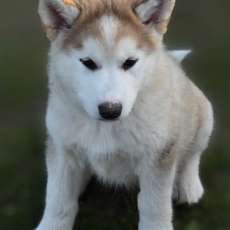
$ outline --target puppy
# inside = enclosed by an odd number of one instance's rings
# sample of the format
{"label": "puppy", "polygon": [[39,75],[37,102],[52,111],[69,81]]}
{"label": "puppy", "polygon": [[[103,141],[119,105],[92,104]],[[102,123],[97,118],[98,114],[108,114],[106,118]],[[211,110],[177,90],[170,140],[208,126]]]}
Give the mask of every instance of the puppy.
{"label": "puppy", "polygon": [[138,195],[139,223],[138,230],[172,230],[172,199],[176,199],[180,202],[196,203],[202,196],[203,190],[199,177],[199,162],[201,154],[207,146],[213,125],[213,116],[211,104],[202,93],[185,75],[178,63],[185,54],[171,53],[165,50],[162,40],[167,28],[175,2],[175,0],[39,0],[39,11],[44,28],[51,43],[49,55],[49,95],[46,122],[48,136],[46,158],[48,176],[45,212],[41,222],[36,230],[71,230],[78,210],[78,198],[93,174],[106,183],[131,185],[136,183],[141,187]]}

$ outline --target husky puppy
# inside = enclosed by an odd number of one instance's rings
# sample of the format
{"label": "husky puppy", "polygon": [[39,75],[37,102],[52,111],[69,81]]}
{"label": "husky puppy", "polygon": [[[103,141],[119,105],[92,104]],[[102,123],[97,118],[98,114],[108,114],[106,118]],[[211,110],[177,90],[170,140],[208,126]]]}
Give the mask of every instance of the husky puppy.
{"label": "husky puppy", "polygon": [[175,0],[39,0],[39,12],[47,35],[51,42],[51,46],[49,54],[49,95],[46,122],[48,135],[46,159],[48,175],[46,203],[44,215],[37,230],[71,230],[78,210],[78,198],[93,174],[106,183],[131,185],[136,183],[141,187],[138,195],[139,223],[138,230],[172,230],[172,199],[176,199],[180,202],[196,203],[202,196],[203,190],[199,177],[199,157],[206,147],[213,127],[213,117],[211,105],[203,94],[185,75],[178,63],[184,55],[177,53],[169,53],[165,50],[162,40],[167,28],[175,2]]}

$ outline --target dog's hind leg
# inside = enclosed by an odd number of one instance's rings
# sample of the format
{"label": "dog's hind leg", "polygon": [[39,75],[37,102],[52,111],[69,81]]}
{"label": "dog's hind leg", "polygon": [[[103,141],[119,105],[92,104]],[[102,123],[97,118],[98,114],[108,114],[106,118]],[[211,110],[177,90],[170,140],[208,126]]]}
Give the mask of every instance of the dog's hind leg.
{"label": "dog's hind leg", "polygon": [[173,199],[178,201],[176,202],[180,203],[184,203],[187,202],[191,204],[192,203],[197,203],[200,198],[201,198],[203,193],[203,189],[199,176],[199,164],[201,152],[188,157],[179,168],[175,179],[173,191]]}
{"label": "dog's hind leg", "polygon": [[173,199],[177,200],[180,203],[188,202],[189,203],[197,203],[202,196],[203,192],[203,188],[199,176],[199,168],[200,156],[207,146],[213,127],[213,118],[212,109],[210,103],[207,103],[206,109],[203,113],[202,121],[193,145],[192,147],[186,155],[182,157],[178,163],[176,178],[174,184]]}
{"label": "dog's hind leg", "polygon": [[46,199],[46,205],[44,215],[42,220],[40,224],[36,230],[71,230],[73,226],[75,217],[77,213],[78,209],[78,198],[80,194],[83,190],[86,184],[90,177],[90,172],[87,168],[85,163],[81,159],[77,159],[73,152],[68,151],[63,148],[55,146],[51,138],[48,142],[47,151],[47,159],[46,159],[48,174],[47,190]]}

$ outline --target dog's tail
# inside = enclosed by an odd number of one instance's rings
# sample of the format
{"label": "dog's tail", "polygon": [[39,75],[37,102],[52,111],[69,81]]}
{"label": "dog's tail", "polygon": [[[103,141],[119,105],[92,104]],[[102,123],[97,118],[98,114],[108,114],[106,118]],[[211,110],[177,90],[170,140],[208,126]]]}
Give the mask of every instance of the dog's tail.
{"label": "dog's tail", "polygon": [[173,51],[168,51],[168,54],[175,60],[179,63],[181,63],[188,54],[191,53],[191,50],[171,50]]}

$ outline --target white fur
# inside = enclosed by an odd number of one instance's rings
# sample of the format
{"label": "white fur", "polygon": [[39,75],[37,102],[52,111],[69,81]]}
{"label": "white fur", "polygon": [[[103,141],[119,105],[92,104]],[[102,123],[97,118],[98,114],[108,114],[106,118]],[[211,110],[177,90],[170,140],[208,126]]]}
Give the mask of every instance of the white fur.
{"label": "white fur", "polygon": [[169,51],[169,55],[173,57],[178,63],[182,62],[185,57],[192,52],[190,51],[192,50],[172,50],[174,51]]}
{"label": "white fur", "polygon": [[[68,53],[60,53],[59,50],[52,50],[51,53],[54,65],[53,66],[51,75],[56,76],[68,89],[69,96],[75,100],[76,94],[83,105],[83,107],[92,118],[100,119],[100,116],[98,112],[98,105],[105,102],[110,102],[114,103],[118,102],[122,104],[123,108],[121,118],[127,117],[132,107],[139,90],[145,83],[145,79],[143,79],[143,69],[139,68],[143,64],[141,60],[145,61],[149,69],[153,69],[154,67],[151,56],[143,60],[144,55],[144,51],[137,49],[134,41],[130,38],[123,39],[118,45],[114,54],[114,56],[109,55],[106,50],[99,41],[94,38],[90,38],[84,42],[84,50],[78,50],[70,49]],[[117,67],[121,67],[128,57],[134,57],[140,59],[134,67],[129,72]],[[99,66],[98,70],[93,72],[86,68],[79,60],[81,58],[86,58],[89,57]],[[82,76],[86,76],[83,79]]]}
{"label": "white fur", "polygon": [[[95,36],[85,39],[82,49],[76,50],[71,44],[65,52],[60,48],[65,35],[61,34],[52,42],[50,53],[49,86],[50,91],[46,121],[48,131],[47,158],[48,181],[47,188],[46,207],[42,221],[36,230],[71,230],[78,210],[78,198],[93,173],[104,183],[129,185],[138,183],[140,187],[140,192],[138,196],[138,205],[140,217],[138,230],[172,230],[172,209],[171,201],[172,197],[182,202],[196,203],[202,195],[203,190],[199,177],[198,169],[200,155],[207,145],[212,129],[213,122],[211,105],[198,88],[184,75],[179,66],[162,47],[161,42],[150,55],[143,49],[139,49],[135,38],[131,36],[123,37],[114,48],[114,39],[118,30],[118,21],[110,17],[106,16],[101,19],[102,31],[107,42],[102,44]],[[121,103],[123,107],[122,113],[118,120],[111,122],[101,121],[97,106],[103,102]],[[91,58],[99,68],[95,71],[88,70],[78,59]],[[120,67],[130,57],[139,59],[131,69],[125,71]],[[172,56],[179,60],[183,56],[176,51]]]}
{"label": "white fur", "polygon": [[136,9],[137,12],[139,16],[142,20],[143,21],[147,21],[152,15],[152,14],[156,12],[156,7],[158,6],[159,2],[159,0],[149,0],[151,1],[147,1],[139,5]]}
{"label": "white fur", "polygon": [[114,39],[117,33],[117,29],[118,24],[117,20],[113,17],[106,15],[101,18],[101,21],[100,25],[102,29],[102,35],[105,39],[107,43],[108,46],[111,47],[114,45]]}

